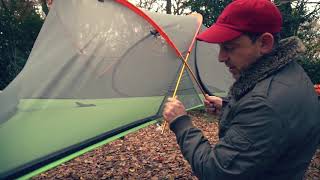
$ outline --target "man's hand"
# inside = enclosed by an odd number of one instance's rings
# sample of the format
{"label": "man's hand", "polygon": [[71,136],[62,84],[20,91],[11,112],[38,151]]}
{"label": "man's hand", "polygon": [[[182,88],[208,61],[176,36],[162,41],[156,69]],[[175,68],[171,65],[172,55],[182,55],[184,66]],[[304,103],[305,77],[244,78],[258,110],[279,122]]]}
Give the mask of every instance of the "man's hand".
{"label": "man's hand", "polygon": [[52,4],[53,0],[47,0],[47,6],[50,8]]}
{"label": "man's hand", "polygon": [[168,102],[165,104],[163,112],[163,116],[166,121],[170,124],[173,120],[180,116],[185,115],[187,114],[184,106],[180,101],[175,98],[168,98]]}
{"label": "man's hand", "polygon": [[211,114],[218,115],[221,113],[222,105],[222,98],[216,96],[212,96],[206,95],[204,101],[205,107],[207,112]]}

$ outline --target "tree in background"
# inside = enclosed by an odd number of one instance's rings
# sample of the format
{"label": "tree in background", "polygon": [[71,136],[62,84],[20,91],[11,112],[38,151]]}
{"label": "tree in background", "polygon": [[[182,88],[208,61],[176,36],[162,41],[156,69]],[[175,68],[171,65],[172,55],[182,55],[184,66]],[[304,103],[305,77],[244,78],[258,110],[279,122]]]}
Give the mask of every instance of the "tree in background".
{"label": "tree in background", "polygon": [[131,3],[133,3],[138,7],[145,9],[149,11],[158,12],[163,12],[165,8],[165,5],[163,1],[155,0],[141,0],[137,1],[131,0]]}
{"label": "tree in background", "polygon": [[51,6],[52,2],[52,0],[38,0],[38,2],[41,6],[42,10],[46,16],[48,15],[50,6]]}
{"label": "tree in background", "polygon": [[192,12],[196,12],[202,14],[203,18],[203,24],[208,27],[212,25],[216,20],[222,11],[232,0],[189,0],[184,4],[186,4],[186,8],[190,8]]}
{"label": "tree in background", "polygon": [[35,2],[27,0],[0,0],[0,90],[7,86],[7,84],[13,80],[23,67],[30,53],[37,36],[43,23],[43,20],[37,12],[39,10],[36,5]]}
{"label": "tree in background", "polygon": [[[281,35],[282,38],[293,36],[298,36],[303,41],[307,48],[306,56],[303,60],[299,62],[305,69],[314,83],[320,83],[320,32],[320,24],[319,20],[320,14],[320,2],[316,0],[274,0],[273,2],[278,6],[283,16],[283,27]],[[203,24],[208,27],[214,23],[222,11],[232,0],[179,0],[180,5],[179,8],[181,12],[196,12],[202,14],[203,18]],[[160,7],[157,12],[161,11],[170,14],[169,7],[165,8],[165,5],[169,6],[172,0],[159,1],[151,0],[140,0],[139,7],[145,8],[146,7],[152,7],[149,5]],[[157,6],[158,2],[162,2],[161,6]],[[153,8],[146,8],[149,10],[153,10]],[[175,14],[180,14],[178,13],[172,13]],[[182,14],[187,14],[185,13],[179,13]],[[174,9],[175,7],[170,8]],[[177,0],[175,0],[176,4]]]}
{"label": "tree in background", "polygon": [[[0,0],[0,89],[3,89],[20,71],[23,67],[27,59],[38,34],[43,23],[42,13],[43,17],[48,14],[50,5],[53,0]],[[274,3],[278,6],[282,13],[283,17],[283,23],[282,38],[295,35],[300,37],[308,49],[305,60],[299,62],[305,69],[314,83],[320,83],[320,25],[319,21],[320,13],[320,2],[316,0],[274,0]],[[232,0],[129,0],[139,7],[152,11],[178,15],[188,14],[191,12],[197,12],[203,15],[204,21],[204,25],[208,27],[214,23],[221,12]]]}
{"label": "tree in background", "polygon": [[280,1],[278,0],[274,2],[280,6],[278,6],[283,15],[283,21],[282,38],[293,36],[297,36],[301,38],[304,42],[308,49],[308,57],[314,59],[319,58],[320,32],[319,33],[320,27],[320,20],[319,22],[320,14],[320,2],[304,0],[286,1],[284,0]]}
{"label": "tree in background", "polygon": [[313,0],[296,0],[292,1],[288,0],[275,0],[275,2],[278,6],[283,16],[283,27],[281,35],[283,39],[284,38],[292,36],[298,36],[303,42],[307,46],[307,51],[304,58],[299,62],[308,74],[314,83],[320,83],[320,20],[320,2]]}
{"label": "tree in background", "polygon": [[172,14],[177,15],[188,14],[191,12],[189,8],[188,9],[186,3],[187,1],[185,0],[128,0],[133,3],[138,7],[145,9],[149,11],[166,13],[167,14]]}

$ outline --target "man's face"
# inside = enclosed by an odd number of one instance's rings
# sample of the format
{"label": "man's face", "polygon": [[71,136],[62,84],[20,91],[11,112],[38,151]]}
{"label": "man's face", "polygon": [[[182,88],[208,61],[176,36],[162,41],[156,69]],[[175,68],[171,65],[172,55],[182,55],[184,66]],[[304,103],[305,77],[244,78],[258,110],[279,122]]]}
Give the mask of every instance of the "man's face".
{"label": "man's face", "polygon": [[241,35],[241,36],[235,39],[219,44],[220,47],[219,56],[218,58],[220,62],[224,62],[225,64],[229,69],[235,79],[237,79],[240,77],[240,73],[257,60],[261,56],[260,51],[259,40],[253,43],[249,37],[245,35]]}

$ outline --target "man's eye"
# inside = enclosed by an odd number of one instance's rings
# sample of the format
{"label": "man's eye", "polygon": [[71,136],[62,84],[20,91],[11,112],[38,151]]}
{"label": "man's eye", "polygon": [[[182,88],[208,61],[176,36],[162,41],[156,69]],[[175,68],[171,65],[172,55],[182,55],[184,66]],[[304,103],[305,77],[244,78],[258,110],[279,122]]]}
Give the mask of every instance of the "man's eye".
{"label": "man's eye", "polygon": [[229,52],[234,50],[234,47],[224,47],[225,50]]}

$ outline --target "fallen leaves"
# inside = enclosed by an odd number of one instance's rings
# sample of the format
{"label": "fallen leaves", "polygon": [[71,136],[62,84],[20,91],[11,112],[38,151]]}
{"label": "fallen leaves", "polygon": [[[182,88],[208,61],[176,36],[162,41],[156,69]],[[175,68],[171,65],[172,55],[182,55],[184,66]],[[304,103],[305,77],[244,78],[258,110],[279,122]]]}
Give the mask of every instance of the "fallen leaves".
{"label": "fallen leaves", "polygon": [[320,179],[320,147],[319,147],[312,159],[312,160],[305,175],[305,179],[312,180]]}
{"label": "fallen leaves", "polygon": [[[170,180],[177,179],[197,179],[193,174],[190,165],[183,157],[176,142],[175,135],[167,129],[163,135],[160,128],[156,125],[152,125],[129,135],[87,153],[61,165],[53,169],[32,178],[36,180],[45,179],[133,179]],[[218,141],[218,126],[216,121],[207,122],[208,117],[196,111],[191,114],[195,125],[203,130],[204,134],[209,140],[213,144]],[[320,150],[318,150],[312,161],[306,174],[306,179],[320,179]]]}

